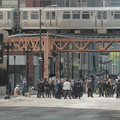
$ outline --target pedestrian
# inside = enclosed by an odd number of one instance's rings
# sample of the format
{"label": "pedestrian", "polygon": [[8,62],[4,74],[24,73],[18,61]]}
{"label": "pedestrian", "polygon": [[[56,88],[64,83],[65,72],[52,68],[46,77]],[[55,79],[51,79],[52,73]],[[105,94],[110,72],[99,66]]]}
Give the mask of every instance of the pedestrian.
{"label": "pedestrian", "polygon": [[75,96],[76,100],[78,96],[80,100],[80,97],[81,87],[81,83],[79,79],[75,82],[74,86],[75,86],[74,90],[75,88],[76,98]]}
{"label": "pedestrian", "polygon": [[81,89],[80,93],[80,97],[84,96],[83,95],[83,88],[84,84],[83,80],[79,80],[81,81],[81,87],[80,91]]}
{"label": "pedestrian", "polygon": [[98,85],[97,86],[99,90],[99,97],[101,97],[102,93],[102,83],[99,78],[98,83]]}
{"label": "pedestrian", "polygon": [[26,79],[24,77],[22,87],[22,95],[25,96],[26,90],[27,89],[26,86]]}
{"label": "pedestrian", "polygon": [[58,80],[58,99],[61,99],[62,88],[62,84],[61,80]]}
{"label": "pedestrian", "polygon": [[93,97],[93,90],[92,92],[93,88],[92,78],[91,78],[87,80],[87,84],[88,92],[88,98],[89,96]]}
{"label": "pedestrian", "polygon": [[44,80],[42,79],[39,83],[39,95],[40,99],[42,94],[43,98],[44,98]]}
{"label": "pedestrian", "polygon": [[68,80],[68,78],[64,84],[63,83],[64,94],[64,98],[65,100],[68,94],[69,99],[71,99],[71,84]]}
{"label": "pedestrian", "polygon": [[102,95],[104,98],[104,94],[106,98],[107,95],[106,94],[106,84],[105,80],[103,80],[102,85],[103,87],[103,91],[102,89],[103,93]]}
{"label": "pedestrian", "polygon": [[53,91],[54,87],[51,79],[50,78],[48,85],[49,83],[49,95],[51,99],[51,95],[53,94]]}
{"label": "pedestrian", "polygon": [[20,90],[19,85],[17,85],[14,90],[15,93],[19,93],[17,94],[20,95]]}
{"label": "pedestrian", "polygon": [[71,80],[71,92],[72,98],[75,98],[75,96],[74,92],[75,94],[74,89],[74,80],[75,79]]}
{"label": "pedestrian", "polygon": [[11,95],[11,79],[9,79],[9,95]]}
{"label": "pedestrian", "polygon": [[39,84],[40,80],[38,78],[37,83],[37,98],[39,98]]}
{"label": "pedestrian", "polygon": [[47,79],[47,82],[45,84],[45,91],[46,99],[48,97],[49,99],[49,81]]}
{"label": "pedestrian", "polygon": [[57,100],[58,96],[58,79],[56,79],[55,82],[55,97]]}

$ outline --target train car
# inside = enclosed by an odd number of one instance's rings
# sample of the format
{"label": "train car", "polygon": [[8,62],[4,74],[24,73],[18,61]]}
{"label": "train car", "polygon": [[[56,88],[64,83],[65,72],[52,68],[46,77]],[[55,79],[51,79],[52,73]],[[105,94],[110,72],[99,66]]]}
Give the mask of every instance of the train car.
{"label": "train car", "polygon": [[7,30],[9,33],[10,34],[14,33],[17,27],[17,12],[15,8],[0,8],[0,29]]}
{"label": "train car", "polygon": [[[89,34],[90,33],[104,34],[111,33],[120,33],[120,25],[119,21],[120,17],[120,8],[118,7],[100,7],[102,8],[94,7],[83,7],[77,8],[79,7],[72,8],[64,7],[60,7],[58,8],[45,8],[43,11],[42,9],[41,22],[45,24],[43,25],[42,23],[42,32],[67,33],[79,33],[77,34],[85,33]],[[39,10],[43,8],[21,8],[20,11],[20,29],[25,32],[30,31],[34,32],[39,31],[40,21],[40,14]]]}

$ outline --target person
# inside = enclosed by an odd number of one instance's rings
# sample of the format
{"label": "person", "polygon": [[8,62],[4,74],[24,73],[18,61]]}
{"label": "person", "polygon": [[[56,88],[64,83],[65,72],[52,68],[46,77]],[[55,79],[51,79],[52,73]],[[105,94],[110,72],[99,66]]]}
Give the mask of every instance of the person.
{"label": "person", "polygon": [[106,97],[110,97],[111,95],[111,85],[110,80],[108,80],[106,86],[107,89],[106,90],[107,94]]}
{"label": "person", "polygon": [[62,87],[62,83],[60,79],[58,82],[58,98],[61,99]]}
{"label": "person", "polygon": [[116,98],[119,98],[120,96],[120,81],[119,79],[116,83],[116,87],[117,85],[116,90]]}
{"label": "person", "polygon": [[48,85],[49,83],[49,93],[50,99],[52,94],[53,94],[54,86],[51,79],[50,78]]}
{"label": "person", "polygon": [[83,94],[83,89],[84,83],[82,79],[81,80],[81,90],[80,88],[81,92],[80,90],[80,95],[82,98]]}
{"label": "person", "polygon": [[9,95],[11,95],[11,78],[9,81]]}
{"label": "person", "polygon": [[88,94],[88,98],[89,96],[93,97],[93,90],[92,92],[93,88],[92,78],[90,78],[90,80],[89,78],[87,82]]}
{"label": "person", "polygon": [[19,94],[20,96],[20,90],[19,85],[17,85],[14,90],[14,92]]}
{"label": "person", "polygon": [[44,98],[44,83],[43,78],[39,83],[39,95],[40,99],[42,94],[43,98]]}
{"label": "person", "polygon": [[26,90],[27,89],[26,86],[26,79],[24,77],[22,87],[22,95],[25,96]]}
{"label": "person", "polygon": [[102,92],[103,91],[102,97],[103,96],[104,98],[104,93],[106,98],[106,83],[104,79],[102,83],[103,88]]}
{"label": "person", "polygon": [[56,79],[55,82],[55,98],[58,98],[58,79]]}
{"label": "person", "polygon": [[78,96],[80,100],[80,97],[81,87],[81,83],[79,79],[74,83],[75,88],[73,89],[75,89],[76,97],[75,96],[76,100]]}
{"label": "person", "polygon": [[74,97],[75,99],[74,88],[74,78],[71,82],[71,91],[72,95],[71,93],[73,99]]}
{"label": "person", "polygon": [[39,84],[40,80],[38,78],[37,83],[37,96],[39,99]]}
{"label": "person", "polygon": [[99,95],[100,98],[102,94],[102,83],[99,78],[98,83]]}
{"label": "person", "polygon": [[45,84],[45,91],[46,99],[48,97],[49,99],[49,81],[47,79],[47,82]]}
{"label": "person", "polygon": [[63,83],[64,94],[64,98],[65,100],[68,94],[69,99],[71,99],[71,84],[68,80],[68,78],[64,84]]}

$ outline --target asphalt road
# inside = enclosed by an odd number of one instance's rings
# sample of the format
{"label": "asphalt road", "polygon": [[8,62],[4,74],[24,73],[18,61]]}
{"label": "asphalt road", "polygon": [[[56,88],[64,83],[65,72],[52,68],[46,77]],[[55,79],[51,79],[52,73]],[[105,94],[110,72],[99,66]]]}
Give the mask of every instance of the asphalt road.
{"label": "asphalt road", "polygon": [[45,98],[36,98],[36,95],[31,96],[33,97],[26,98],[22,96],[18,97],[15,97],[9,100],[0,99],[0,120],[120,120],[120,99],[112,98],[108,98],[98,97],[98,95],[94,95],[94,98],[87,98],[87,96],[85,94],[80,100],[78,99],[65,99]]}

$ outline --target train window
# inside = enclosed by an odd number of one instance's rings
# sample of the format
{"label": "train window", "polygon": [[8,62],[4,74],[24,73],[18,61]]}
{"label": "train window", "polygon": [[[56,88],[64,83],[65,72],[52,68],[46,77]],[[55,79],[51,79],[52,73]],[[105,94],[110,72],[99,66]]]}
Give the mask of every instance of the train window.
{"label": "train window", "polygon": [[101,19],[101,12],[97,12],[97,18],[100,19]]}
{"label": "train window", "polygon": [[0,19],[3,19],[3,14],[4,13],[0,12]]}
{"label": "train window", "polygon": [[55,17],[55,12],[52,12],[52,18],[54,21]]}
{"label": "train window", "polygon": [[105,12],[107,11],[103,12],[103,19],[107,19],[107,12]]}
{"label": "train window", "polygon": [[6,12],[6,20],[10,20],[10,11],[8,12]]}
{"label": "train window", "polygon": [[63,19],[70,19],[70,14],[63,14]]}
{"label": "train window", "polygon": [[80,19],[80,12],[78,11],[73,11],[73,19]]}
{"label": "train window", "polygon": [[82,14],[82,19],[90,19],[90,14]]}
{"label": "train window", "polygon": [[35,12],[31,12],[31,19],[38,19],[38,11],[33,11]]}
{"label": "train window", "polygon": [[114,15],[115,20],[116,19],[120,19],[120,11],[116,11]]}
{"label": "train window", "polygon": [[28,18],[28,12],[27,11],[23,11],[23,20],[27,20]]}
{"label": "train window", "polygon": [[49,20],[49,12],[46,12],[46,19]]}

